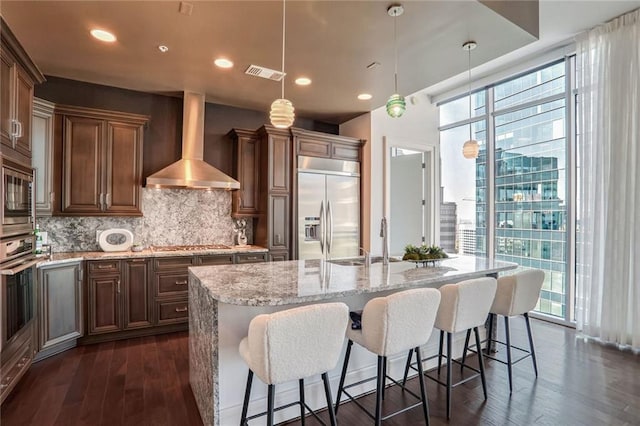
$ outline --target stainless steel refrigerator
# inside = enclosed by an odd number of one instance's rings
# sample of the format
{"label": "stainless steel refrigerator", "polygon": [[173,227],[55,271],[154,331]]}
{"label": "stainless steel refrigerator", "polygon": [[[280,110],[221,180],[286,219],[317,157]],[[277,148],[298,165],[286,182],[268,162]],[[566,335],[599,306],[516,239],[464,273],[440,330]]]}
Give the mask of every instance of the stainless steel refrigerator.
{"label": "stainless steel refrigerator", "polygon": [[298,259],[324,259],[354,257],[359,255],[360,235],[360,164],[356,162],[303,156],[298,156]]}

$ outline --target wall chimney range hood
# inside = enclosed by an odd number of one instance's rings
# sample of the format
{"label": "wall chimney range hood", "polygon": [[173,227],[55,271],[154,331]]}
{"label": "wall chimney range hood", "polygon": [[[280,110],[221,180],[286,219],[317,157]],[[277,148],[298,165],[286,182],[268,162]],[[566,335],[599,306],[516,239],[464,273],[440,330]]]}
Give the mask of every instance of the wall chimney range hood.
{"label": "wall chimney range hood", "polygon": [[204,146],[204,126],[205,104],[203,94],[184,92],[183,117],[182,150],[182,158],[157,172],[147,177],[146,181],[147,187],[164,188],[209,189],[220,189],[231,190],[240,188],[240,183],[203,160]]}

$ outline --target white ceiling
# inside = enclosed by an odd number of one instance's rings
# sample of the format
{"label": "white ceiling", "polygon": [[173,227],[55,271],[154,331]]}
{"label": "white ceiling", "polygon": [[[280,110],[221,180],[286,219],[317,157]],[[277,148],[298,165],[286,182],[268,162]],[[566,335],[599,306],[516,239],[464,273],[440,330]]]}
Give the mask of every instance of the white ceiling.
{"label": "white ceiling", "polygon": [[[277,70],[281,67],[282,3],[278,1],[194,1],[192,16],[180,15],[178,1],[2,1],[0,12],[44,74],[143,91],[175,95],[187,89],[205,93],[207,101],[267,111],[270,103],[280,95],[280,83],[244,75],[245,68],[253,63]],[[288,0],[287,5],[287,27],[285,96],[293,102],[298,115],[338,123],[383,105],[393,90],[393,19],[385,13],[390,1],[304,1]],[[540,41],[522,28],[531,28],[531,2],[512,2],[508,15],[518,26],[478,1],[444,1],[404,1],[405,14],[398,18],[399,90],[404,95],[454,79],[467,68],[467,55],[460,47],[466,40],[475,39],[479,46],[473,53],[474,65],[505,62],[566,39],[576,33],[639,6],[640,1],[540,1]],[[97,42],[87,34],[92,27],[101,27],[115,33],[119,41],[110,45]],[[213,58],[224,55],[236,63],[232,70],[222,70],[212,66]],[[302,74],[314,80],[310,87],[298,87],[292,81]],[[375,97],[370,101],[357,101],[356,94],[369,91]],[[156,48],[161,44],[168,45],[169,53],[161,54]],[[382,64],[368,71],[366,65],[374,61]]]}

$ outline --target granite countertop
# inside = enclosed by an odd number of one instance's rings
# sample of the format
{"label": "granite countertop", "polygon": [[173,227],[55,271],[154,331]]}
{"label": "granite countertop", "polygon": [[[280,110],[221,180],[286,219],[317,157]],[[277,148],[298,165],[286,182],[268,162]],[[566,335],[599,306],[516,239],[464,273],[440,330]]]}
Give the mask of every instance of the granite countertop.
{"label": "granite countertop", "polygon": [[231,246],[227,249],[180,250],[164,251],[155,251],[152,249],[147,249],[137,252],[130,251],[114,252],[71,252],[53,253],[50,258],[42,258],[42,261],[37,263],[37,267],[47,266],[85,260],[124,259],[146,257],[167,257],[182,256],[207,255],[245,253],[261,253],[268,252],[268,249],[260,246],[249,245],[245,246]]}
{"label": "granite countertop", "polygon": [[439,287],[444,284],[456,282],[516,268],[518,264],[472,256],[462,256],[455,258],[445,259],[436,266],[417,266],[412,262],[392,262],[387,265],[376,263],[368,267],[351,265],[345,266],[320,260],[299,260],[279,262],[190,267],[190,280],[206,289],[213,299],[229,304],[251,306],[273,306],[327,300],[351,295],[426,286]]}

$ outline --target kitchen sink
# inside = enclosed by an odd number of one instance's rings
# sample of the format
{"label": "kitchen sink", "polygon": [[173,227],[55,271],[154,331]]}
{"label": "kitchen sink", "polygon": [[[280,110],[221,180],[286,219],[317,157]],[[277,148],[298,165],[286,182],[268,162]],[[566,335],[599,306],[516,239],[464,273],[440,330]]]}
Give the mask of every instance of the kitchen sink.
{"label": "kitchen sink", "polygon": [[[349,258],[335,259],[329,260],[329,262],[335,264],[343,266],[362,266],[366,263],[364,257],[357,257],[353,258]],[[383,261],[382,256],[372,256],[371,259],[371,264],[382,263]],[[399,262],[402,261],[396,258],[389,257],[389,262]]]}

